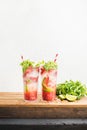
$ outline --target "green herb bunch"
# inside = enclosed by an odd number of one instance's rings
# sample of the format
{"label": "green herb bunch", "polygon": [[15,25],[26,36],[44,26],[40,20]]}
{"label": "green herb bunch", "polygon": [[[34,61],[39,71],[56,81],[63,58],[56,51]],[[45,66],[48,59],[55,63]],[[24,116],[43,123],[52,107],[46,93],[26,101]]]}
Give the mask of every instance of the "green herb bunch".
{"label": "green herb bunch", "polygon": [[35,62],[28,60],[24,60],[25,61],[21,62],[20,66],[21,64],[22,67],[23,72],[25,72],[27,68],[28,70],[28,67],[31,67],[29,66],[34,67],[35,67]]}
{"label": "green herb bunch", "polygon": [[52,61],[47,61],[49,62],[45,62],[43,66],[46,71],[48,71],[52,69],[57,69],[58,66],[56,62]]}
{"label": "green herb bunch", "polygon": [[22,61],[20,65],[22,66],[23,73],[24,72],[25,72],[27,68],[28,70],[28,66],[29,68],[30,66],[34,68],[35,67],[42,67],[47,71],[51,70],[52,69],[57,69],[57,63],[53,61],[51,61],[45,62],[44,60],[42,61],[37,62],[37,63],[29,60],[26,60]]}
{"label": "green herb bunch", "polygon": [[56,94],[59,98],[63,100],[64,99],[70,100],[69,99],[70,96],[71,100],[76,99],[80,99],[82,97],[87,95],[87,89],[85,85],[84,85],[79,81],[75,81],[75,82],[71,80],[69,81],[65,81],[64,83],[58,84],[57,83]]}

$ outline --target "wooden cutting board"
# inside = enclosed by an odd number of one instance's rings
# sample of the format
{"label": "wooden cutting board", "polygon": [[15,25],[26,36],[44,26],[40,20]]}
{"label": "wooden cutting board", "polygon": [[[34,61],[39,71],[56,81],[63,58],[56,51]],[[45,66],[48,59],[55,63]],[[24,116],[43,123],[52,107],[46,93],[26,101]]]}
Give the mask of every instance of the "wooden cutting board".
{"label": "wooden cutting board", "polygon": [[60,99],[56,98],[55,101],[51,102],[43,101],[41,95],[42,94],[38,94],[38,98],[37,101],[26,101],[24,100],[23,93],[11,92],[0,92],[0,118],[87,118],[87,97],[85,97],[79,100],[74,102],[62,101]]}

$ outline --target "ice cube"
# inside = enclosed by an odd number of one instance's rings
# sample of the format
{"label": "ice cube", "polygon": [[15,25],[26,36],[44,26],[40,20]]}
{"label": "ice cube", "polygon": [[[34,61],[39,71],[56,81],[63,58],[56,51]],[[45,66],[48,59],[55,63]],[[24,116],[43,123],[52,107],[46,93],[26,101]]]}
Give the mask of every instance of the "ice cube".
{"label": "ice cube", "polygon": [[29,77],[37,77],[38,76],[38,72],[36,70],[32,71],[29,75]]}

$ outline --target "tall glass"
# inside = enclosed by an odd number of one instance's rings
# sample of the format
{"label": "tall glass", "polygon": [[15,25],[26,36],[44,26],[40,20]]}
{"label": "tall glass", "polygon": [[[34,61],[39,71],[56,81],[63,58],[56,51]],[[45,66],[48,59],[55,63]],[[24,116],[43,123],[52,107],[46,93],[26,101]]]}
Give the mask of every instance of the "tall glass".
{"label": "tall glass", "polygon": [[53,101],[55,99],[56,95],[56,91],[57,77],[57,69],[51,69],[48,71],[46,71],[43,67],[41,70],[42,84],[42,96],[43,100],[49,101]]}
{"label": "tall glass", "polygon": [[30,101],[38,99],[37,98],[38,84],[39,68],[36,68],[30,67],[23,73],[23,77],[24,89],[24,99],[26,100],[30,100]]}

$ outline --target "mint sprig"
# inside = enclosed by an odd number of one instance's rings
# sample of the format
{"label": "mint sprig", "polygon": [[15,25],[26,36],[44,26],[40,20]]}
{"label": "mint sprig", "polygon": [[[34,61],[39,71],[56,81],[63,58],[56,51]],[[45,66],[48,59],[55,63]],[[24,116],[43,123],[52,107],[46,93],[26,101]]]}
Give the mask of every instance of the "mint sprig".
{"label": "mint sprig", "polygon": [[44,65],[46,63],[43,61],[35,62],[28,60],[24,60],[23,63],[22,61],[20,65],[22,66],[23,73],[24,72],[30,67],[34,68],[39,67]]}
{"label": "mint sprig", "polygon": [[23,60],[25,61],[21,62],[20,66],[21,64],[22,67],[23,72],[25,72],[27,68],[28,70],[28,66],[29,68],[30,66],[34,68],[37,67],[42,67],[47,71],[51,70],[52,69],[57,69],[57,63],[53,61],[50,61],[46,62],[43,60],[44,61],[35,62],[28,60]]}
{"label": "mint sprig", "polygon": [[58,66],[56,62],[52,61],[47,61],[49,62],[45,62],[43,66],[46,71],[48,71],[52,69],[57,69]]}
{"label": "mint sprig", "polygon": [[56,91],[56,95],[61,99],[60,95],[62,95],[66,96],[68,93],[68,95],[72,95],[77,96],[77,99],[81,99],[80,98],[87,95],[87,87],[84,85],[79,81],[75,81],[69,80],[71,81],[65,81],[64,83],[58,84],[57,85]]}
{"label": "mint sprig", "polygon": [[25,72],[27,68],[28,70],[28,67],[31,67],[29,66],[34,67],[35,66],[35,62],[28,60],[24,60],[25,61],[21,62],[20,66],[21,64],[22,67],[23,72]]}

